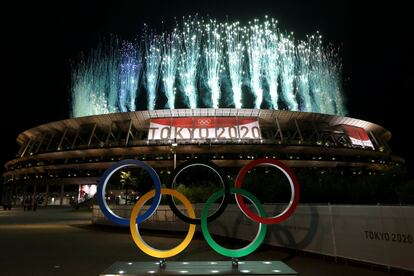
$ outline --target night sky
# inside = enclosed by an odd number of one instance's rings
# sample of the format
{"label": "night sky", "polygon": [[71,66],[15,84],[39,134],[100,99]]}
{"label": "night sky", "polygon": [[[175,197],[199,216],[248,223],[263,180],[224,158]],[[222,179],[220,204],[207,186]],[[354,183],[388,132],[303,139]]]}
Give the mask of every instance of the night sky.
{"label": "night sky", "polygon": [[407,162],[412,177],[414,159],[411,155],[413,142],[407,129],[413,127],[413,103],[408,99],[414,95],[412,61],[414,46],[408,41],[413,39],[410,9],[408,5],[392,1],[382,4],[377,1],[264,1],[260,0],[242,1],[152,1],[137,1],[128,2],[114,1],[106,4],[102,1],[69,1],[65,4],[50,6],[44,4],[19,2],[8,8],[2,8],[7,17],[1,18],[3,27],[2,40],[7,49],[3,51],[6,61],[1,104],[3,126],[0,164],[13,158],[18,149],[15,139],[20,132],[43,123],[69,118],[70,105],[70,74],[71,62],[76,60],[80,53],[96,46],[99,40],[112,33],[129,40],[139,34],[144,23],[160,31],[164,29],[169,30],[175,17],[198,14],[224,20],[239,20],[244,22],[267,15],[278,19],[281,30],[293,31],[298,39],[319,30],[324,39],[342,48],[345,86],[349,116],[377,123],[389,129],[393,135],[390,145],[395,154],[402,156]]}

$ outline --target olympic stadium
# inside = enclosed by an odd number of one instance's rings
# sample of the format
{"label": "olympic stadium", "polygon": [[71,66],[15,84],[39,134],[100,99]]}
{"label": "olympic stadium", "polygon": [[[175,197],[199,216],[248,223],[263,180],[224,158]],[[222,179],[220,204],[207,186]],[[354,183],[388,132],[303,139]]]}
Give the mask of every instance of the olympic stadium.
{"label": "olympic stadium", "polygon": [[[23,190],[26,186],[36,187],[37,192],[45,193],[49,186],[60,186],[59,191],[72,191],[74,186],[95,184],[102,172],[116,161],[129,158],[142,160],[166,174],[174,170],[174,165],[197,158],[210,160],[221,167],[235,168],[240,167],[253,159],[266,157],[277,158],[292,168],[328,168],[347,169],[358,172],[362,169],[379,173],[404,162],[400,158],[391,154],[387,143],[391,136],[390,132],[378,125],[362,120],[339,116],[313,113],[272,110],[248,109],[207,109],[185,109],[140,111],[99,115],[68,119],[38,126],[21,133],[17,138],[20,149],[15,159],[8,162],[3,176],[6,183],[16,185]],[[369,138],[357,136],[351,130],[362,130]],[[166,126],[154,128],[157,122],[164,122],[168,117]],[[211,125],[209,128],[199,126],[209,121]],[[188,129],[197,129],[192,138]],[[180,129],[179,137],[175,137],[175,128]],[[260,132],[253,133],[255,127],[260,126]],[[247,119],[249,123],[238,126]],[[184,119],[181,126],[179,119]],[[245,131],[247,137],[242,137]]]}

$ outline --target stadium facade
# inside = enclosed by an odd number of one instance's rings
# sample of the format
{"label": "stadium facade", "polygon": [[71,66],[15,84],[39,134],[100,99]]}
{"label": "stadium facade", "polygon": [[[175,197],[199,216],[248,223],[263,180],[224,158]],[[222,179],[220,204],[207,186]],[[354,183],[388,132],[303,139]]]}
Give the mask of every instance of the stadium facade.
{"label": "stadium facade", "polygon": [[110,165],[119,160],[129,158],[143,160],[155,168],[162,174],[169,174],[175,166],[188,160],[199,159],[208,159],[223,168],[239,168],[251,160],[263,157],[276,158],[293,168],[312,168],[319,169],[330,168],[347,169],[352,171],[367,170],[374,173],[384,171],[402,164],[404,160],[392,154],[388,144],[391,134],[388,130],[376,124],[361,120],[342,116],[302,112],[256,109],[236,109],[230,108],[206,109],[184,109],[141,111],[107,114],[68,119],[40,125],[21,133],[17,138],[20,148],[15,158],[5,163],[4,184],[17,197],[27,194],[42,194],[45,200],[43,204],[69,204],[69,197],[78,196],[95,188],[99,177]]}

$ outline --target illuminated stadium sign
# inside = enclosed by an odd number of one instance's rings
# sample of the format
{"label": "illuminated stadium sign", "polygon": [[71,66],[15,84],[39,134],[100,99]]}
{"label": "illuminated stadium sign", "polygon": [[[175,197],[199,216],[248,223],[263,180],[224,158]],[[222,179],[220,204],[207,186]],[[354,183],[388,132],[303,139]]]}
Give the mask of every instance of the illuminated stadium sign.
{"label": "illuminated stadium sign", "polygon": [[181,139],[261,139],[261,133],[259,123],[257,118],[243,117],[182,117],[178,118],[155,118],[150,120],[150,125],[148,135],[148,140]]}
{"label": "illuminated stadium sign", "polygon": [[365,147],[368,147],[374,149],[374,146],[371,141],[368,135],[363,128],[358,127],[354,126],[348,125],[343,124],[342,126],[345,132],[348,136],[353,146],[354,145]]}

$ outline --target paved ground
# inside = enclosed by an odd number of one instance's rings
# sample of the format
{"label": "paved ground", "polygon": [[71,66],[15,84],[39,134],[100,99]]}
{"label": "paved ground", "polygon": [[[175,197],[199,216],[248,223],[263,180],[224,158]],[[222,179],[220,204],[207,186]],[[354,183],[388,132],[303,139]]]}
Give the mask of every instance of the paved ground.
{"label": "paved ground", "polygon": [[[90,223],[91,212],[84,210],[77,210],[58,208],[48,208],[28,212],[18,209],[7,211],[0,210],[0,275],[98,275],[116,261],[149,261],[153,259],[139,251],[133,242],[127,229],[121,229],[110,227],[95,226]],[[264,247],[246,258],[246,260],[283,260],[301,275],[350,275],[354,276],[363,275],[371,276],[388,275],[385,271],[364,266],[348,265],[344,263],[336,263],[331,259],[326,259],[316,256],[290,253],[286,250],[272,247]],[[184,252],[172,260],[193,261],[207,260],[212,261],[227,260],[211,250],[202,237],[196,237]],[[167,248],[178,243],[184,235],[170,235],[163,233],[144,233],[145,240],[154,247]],[[400,271],[397,275],[401,275]]]}

